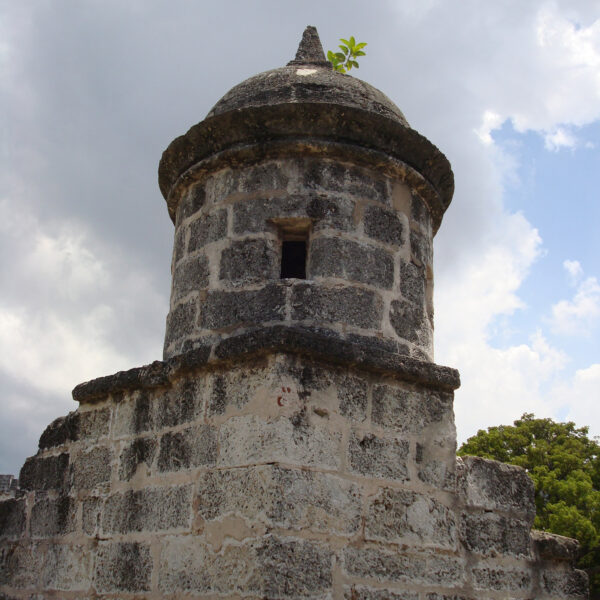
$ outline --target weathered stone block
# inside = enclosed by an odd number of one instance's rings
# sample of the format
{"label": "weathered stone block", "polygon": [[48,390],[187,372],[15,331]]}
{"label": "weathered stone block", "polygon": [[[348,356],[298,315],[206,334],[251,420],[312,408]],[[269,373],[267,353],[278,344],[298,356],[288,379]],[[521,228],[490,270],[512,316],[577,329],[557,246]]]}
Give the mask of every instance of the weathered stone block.
{"label": "weathered stone block", "polygon": [[354,585],[351,587],[344,587],[344,600],[419,600],[419,596],[418,592],[406,591],[392,591],[388,589],[383,590],[379,589],[374,589],[363,586]]}
{"label": "weathered stone block", "polygon": [[128,592],[132,593],[150,591],[152,571],[152,559],[149,546],[141,543],[133,542],[120,542],[114,543],[100,542],[96,553],[95,568],[93,583],[97,591],[101,593]]}
{"label": "weathered stone block", "polygon": [[81,546],[70,546],[62,544],[49,545],[47,550],[41,573],[41,584],[45,590],[76,591],[84,591],[90,587],[92,558],[91,553]]}
{"label": "weathered stone block", "polygon": [[368,205],[365,209],[363,220],[365,234],[370,237],[389,244],[400,246],[404,244],[404,235],[403,237],[404,226],[402,221],[396,212],[386,209],[376,205]]}
{"label": "weathered stone block", "polygon": [[566,568],[555,568],[557,569],[543,571],[541,577],[541,584],[542,590],[554,597],[563,598],[588,598],[588,575],[583,571]]}
{"label": "weathered stone block", "polygon": [[354,421],[361,422],[365,420],[367,415],[368,393],[368,386],[364,379],[347,375],[336,378],[336,383],[340,414]]}
{"label": "weathered stone block", "polygon": [[26,518],[25,514],[26,508],[25,499],[17,499],[11,498],[0,502],[0,538],[11,538],[18,537],[23,534],[25,528]]}
{"label": "weathered stone block", "polygon": [[460,587],[464,580],[465,573],[463,560],[457,557],[432,553],[387,552],[369,548],[351,548],[344,549],[344,571],[350,575],[373,580],[406,583],[414,585],[432,585],[450,588]]}
{"label": "weathered stone block", "polygon": [[113,454],[109,447],[97,447],[87,452],[83,452],[77,456],[73,463],[73,489],[80,490],[94,489],[99,487],[103,487],[110,482],[113,456]]}
{"label": "weathered stone block", "polygon": [[270,196],[268,194],[262,197],[245,199],[233,205],[233,230],[235,234],[240,235],[276,230],[270,220],[274,218],[307,218],[307,198],[298,195]]}
{"label": "weathered stone block", "polygon": [[21,490],[35,490],[37,491],[55,489],[61,489],[66,483],[66,477],[69,467],[69,456],[66,452],[59,455],[48,457],[31,457],[26,460],[21,470],[19,477],[19,485]]}
{"label": "weathered stone block", "polygon": [[286,190],[290,178],[279,161],[268,161],[260,164],[250,166],[245,168],[238,173],[237,184],[237,189],[247,193],[262,192],[272,190]]}
{"label": "weathered stone block", "polygon": [[171,389],[157,396],[152,405],[152,424],[155,430],[159,430],[163,428],[175,426],[193,422],[202,415],[203,407],[203,400],[202,396],[203,388],[201,379],[187,378],[177,382]]}
{"label": "weathered stone block", "polygon": [[533,482],[524,470],[515,466],[477,457],[467,456],[460,461],[461,468],[459,472],[459,488],[467,505],[487,509],[496,509],[511,511],[520,516],[531,525],[535,516],[534,489]]}
{"label": "weathered stone block", "polygon": [[338,196],[334,198],[329,198],[323,195],[318,195],[313,197],[309,200],[306,208],[306,212],[309,218],[313,221],[312,228],[314,232],[330,229],[341,231],[349,231],[355,229],[354,216],[355,203],[353,199]]}
{"label": "weathered stone block", "polygon": [[219,278],[228,284],[235,285],[249,285],[279,278],[279,254],[275,248],[275,244],[273,240],[262,239],[233,241],[229,247],[224,249],[221,254]]}
{"label": "weathered stone block", "polygon": [[80,413],[71,411],[68,415],[55,419],[51,424],[46,427],[39,440],[39,449],[45,449],[60,446],[73,441],[77,440],[79,432],[79,425]]}
{"label": "weathered stone block", "polygon": [[209,283],[209,267],[208,258],[203,255],[188,258],[181,261],[175,266],[173,274],[173,292],[172,301],[177,301],[181,298],[185,297],[188,293],[207,288]]}
{"label": "weathered stone block", "polygon": [[153,438],[137,438],[125,447],[120,456],[119,477],[122,480],[129,481],[135,474],[139,465],[146,464],[146,471],[149,471],[155,456],[158,444]]}
{"label": "weathered stone block", "polygon": [[165,340],[165,349],[167,349],[175,342],[179,341],[193,330],[196,323],[197,313],[197,301],[193,299],[186,302],[179,304],[172,309],[169,313],[167,320]]}
{"label": "weathered stone block", "polygon": [[205,180],[205,190],[207,202],[212,203],[218,203],[224,200],[233,193],[239,191],[241,183],[240,178],[241,172],[238,170],[233,170],[229,168],[225,168],[213,173]]}
{"label": "weathered stone block", "polygon": [[320,324],[324,322],[337,322],[367,329],[380,329],[383,310],[383,303],[380,296],[375,292],[353,287],[333,288],[323,288],[308,282],[294,285],[292,289],[292,319],[316,321]]}
{"label": "weathered stone block", "polygon": [[160,447],[157,466],[160,472],[176,471],[204,466],[210,466],[215,464],[217,454],[216,435],[213,427],[206,425],[202,425],[177,432],[167,432],[160,438]]}
{"label": "weathered stone block", "polygon": [[154,425],[153,422],[154,411],[152,409],[153,401],[151,395],[145,390],[140,390],[133,395],[133,397],[128,397],[118,404],[113,433],[115,437],[129,436],[151,431]]}
{"label": "weathered stone block", "polygon": [[100,522],[103,506],[103,500],[98,497],[90,497],[83,500],[82,505],[82,528],[84,533],[89,536],[94,536],[98,534],[100,529]]}
{"label": "weathered stone block", "polygon": [[383,289],[391,289],[394,281],[394,264],[392,255],[384,249],[369,246],[350,240],[337,237],[326,238],[320,237],[311,242],[309,249],[309,278],[322,277],[334,277],[366,284]]}
{"label": "weathered stone block", "polygon": [[285,287],[278,284],[270,284],[258,290],[248,291],[215,291],[209,292],[205,301],[202,306],[200,321],[202,327],[212,329],[226,328],[235,325],[249,325],[283,320],[285,309]]}
{"label": "weathered stone block", "polygon": [[418,306],[423,306],[425,298],[425,285],[426,275],[424,267],[419,267],[411,262],[406,262],[402,261],[400,264],[400,290],[404,298]]}
{"label": "weathered stone block", "polygon": [[18,589],[25,589],[35,587],[39,582],[40,574],[44,563],[45,555],[42,548],[38,548],[37,544],[31,544],[3,541],[0,545],[0,585],[6,585]]}
{"label": "weathered stone block", "polygon": [[161,547],[159,574],[159,588],[163,594],[176,594],[186,593],[197,594],[258,593],[260,584],[256,579],[256,553],[253,545],[227,545],[221,552],[216,553],[199,539],[193,536],[166,538]]}
{"label": "weathered stone block", "polygon": [[418,306],[401,299],[392,301],[390,307],[389,319],[394,330],[399,337],[412,342],[419,342],[420,330],[425,326],[425,314],[422,306]]}
{"label": "weathered stone block", "polygon": [[119,533],[124,534],[132,532],[151,531],[160,531],[176,529],[185,529],[190,527],[192,485],[159,488],[151,487],[136,491],[129,491],[112,495],[106,500],[102,516],[102,532],[107,533]]}
{"label": "weathered stone block", "polygon": [[173,260],[172,264],[175,265],[183,258],[186,253],[186,244],[187,228],[182,226],[183,227],[178,227],[175,231],[174,239],[173,256]]}
{"label": "weathered stone block", "polygon": [[217,415],[223,415],[229,410],[239,410],[252,400],[259,390],[267,384],[269,375],[265,370],[266,363],[254,365],[245,365],[239,368],[234,367],[224,372],[215,374],[212,378],[210,395],[208,401],[207,413],[209,417]]}
{"label": "weathered stone block", "polygon": [[339,467],[341,434],[329,431],[324,427],[311,423],[306,414],[302,412],[289,418],[283,417],[267,422],[255,416],[233,417],[221,426],[219,438],[220,452],[218,466],[239,466],[276,461],[302,465],[310,465],[334,468]]}
{"label": "weathered stone block", "polygon": [[58,498],[52,499],[43,497],[37,500],[32,508],[30,522],[31,537],[47,538],[55,536],[65,535],[75,531],[76,523],[77,502],[74,498],[67,496],[59,496]]}
{"label": "weathered stone block", "polygon": [[490,512],[466,514],[462,514],[462,529],[461,536],[469,551],[485,555],[505,555],[526,556],[530,555],[530,526],[528,522],[517,519],[512,519]]}
{"label": "weathered stone block", "polygon": [[226,209],[220,209],[210,214],[202,215],[190,224],[189,229],[190,231],[188,245],[188,253],[190,254],[202,248],[207,244],[218,240],[226,236],[227,230],[227,213]]}
{"label": "weathered stone block", "polygon": [[457,540],[457,529],[455,519],[451,510],[433,498],[413,492],[402,490],[383,489],[370,500],[367,509],[365,525],[365,533],[366,539],[384,540],[396,543],[435,546],[446,548],[455,548]]}
{"label": "weathered stone block", "polygon": [[419,434],[426,428],[433,424],[453,424],[453,395],[449,392],[437,392],[430,390],[413,390],[384,384],[373,386],[372,414],[372,421],[380,426],[404,432]]}
{"label": "weathered stone block", "polygon": [[539,557],[546,560],[572,562],[577,558],[580,546],[578,541],[574,539],[542,531],[535,530],[531,532],[531,537],[534,548]]}
{"label": "weathered stone block", "polygon": [[487,591],[491,590],[507,592],[527,592],[531,590],[532,584],[531,572],[527,570],[505,567],[495,564],[490,564],[490,566],[477,566],[472,569],[472,574],[473,586],[477,589]]}
{"label": "weathered stone block", "polygon": [[349,442],[348,454],[350,470],[366,476],[394,480],[405,481],[409,479],[408,466],[409,443],[405,440],[394,438],[382,438],[369,433],[353,432]]}
{"label": "weathered stone block", "polygon": [[205,187],[203,183],[198,183],[191,186],[188,190],[182,197],[179,204],[177,214],[177,226],[179,227],[182,221],[195,214],[204,206],[206,199]]}
{"label": "weathered stone block", "polygon": [[413,230],[410,234],[411,254],[416,263],[423,266],[427,266],[432,264],[433,257],[432,254],[432,248],[431,241],[425,236]]}
{"label": "weathered stone block", "polygon": [[332,532],[343,535],[352,534],[358,530],[361,520],[361,497],[359,488],[351,482],[330,474],[267,465],[258,467],[213,471],[199,476],[197,500],[198,514],[206,520],[220,519],[225,515],[242,516],[250,522],[258,519],[270,525],[297,530],[310,529],[327,533]]}
{"label": "weathered stone block", "polygon": [[262,545],[257,548],[258,576],[261,583],[259,592],[267,598],[285,598],[320,597],[330,590],[332,585],[332,552],[323,545],[313,542],[282,539],[270,536]]}

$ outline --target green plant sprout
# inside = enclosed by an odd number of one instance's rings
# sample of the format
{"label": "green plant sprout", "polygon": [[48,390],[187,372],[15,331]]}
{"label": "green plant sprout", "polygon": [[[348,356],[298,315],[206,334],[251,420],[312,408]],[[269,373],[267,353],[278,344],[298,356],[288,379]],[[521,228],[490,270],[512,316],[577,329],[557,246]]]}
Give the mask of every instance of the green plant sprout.
{"label": "green plant sprout", "polygon": [[356,43],[355,39],[352,35],[349,40],[340,38],[342,44],[338,45],[342,52],[334,52],[330,50],[328,51],[327,56],[328,60],[332,63],[334,70],[343,73],[347,73],[353,68],[359,68],[359,65],[356,59],[367,54],[362,50],[368,43]]}

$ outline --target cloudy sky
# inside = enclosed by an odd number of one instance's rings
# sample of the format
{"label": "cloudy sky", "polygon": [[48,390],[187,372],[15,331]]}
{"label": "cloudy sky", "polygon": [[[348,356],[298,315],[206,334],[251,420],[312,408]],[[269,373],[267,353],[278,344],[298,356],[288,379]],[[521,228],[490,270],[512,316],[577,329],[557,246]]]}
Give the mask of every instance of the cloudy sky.
{"label": "cloudy sky", "polygon": [[436,362],[459,368],[463,382],[455,406],[459,442],[484,427],[511,422],[525,411],[590,426],[592,435],[600,435],[600,5],[599,0],[495,0],[396,0],[331,2],[146,0],[0,0],[0,472],[17,473],[25,457],[36,452],[38,435],[51,420],[76,408],[69,391],[79,382],[160,359],[168,299],[173,228],[157,185],[157,162],[169,142],[200,120],[230,87],[255,73],[283,65],[294,56],[304,26],[317,25],[324,47],[334,48],[338,38],[352,35],[369,43],[358,74],[395,100],[413,126],[435,143],[451,160],[456,180],[456,194],[436,239]]}

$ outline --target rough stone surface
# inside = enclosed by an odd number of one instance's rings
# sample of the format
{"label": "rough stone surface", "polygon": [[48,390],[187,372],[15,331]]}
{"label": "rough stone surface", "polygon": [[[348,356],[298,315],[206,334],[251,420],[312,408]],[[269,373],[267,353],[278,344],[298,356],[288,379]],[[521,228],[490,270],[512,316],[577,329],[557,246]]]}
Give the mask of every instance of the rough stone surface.
{"label": "rough stone surface", "polygon": [[152,564],[150,549],[147,545],[134,542],[127,542],[109,543],[101,542],[98,548],[95,562],[94,585],[98,592],[103,593],[128,592],[132,593],[150,591]]}

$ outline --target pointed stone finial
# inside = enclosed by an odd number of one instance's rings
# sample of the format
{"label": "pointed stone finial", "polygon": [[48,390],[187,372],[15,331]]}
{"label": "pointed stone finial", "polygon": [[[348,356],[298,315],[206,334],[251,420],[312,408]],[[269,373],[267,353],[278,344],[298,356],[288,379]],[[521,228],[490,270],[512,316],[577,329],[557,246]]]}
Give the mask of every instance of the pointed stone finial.
{"label": "pointed stone finial", "polygon": [[302,39],[298,48],[295,59],[289,62],[288,65],[301,65],[305,64],[327,66],[332,67],[330,62],[326,60],[316,27],[312,26],[307,26],[303,33]]}

